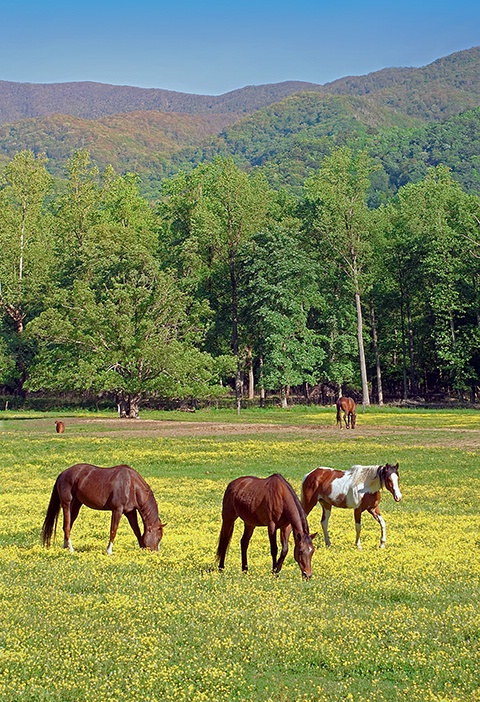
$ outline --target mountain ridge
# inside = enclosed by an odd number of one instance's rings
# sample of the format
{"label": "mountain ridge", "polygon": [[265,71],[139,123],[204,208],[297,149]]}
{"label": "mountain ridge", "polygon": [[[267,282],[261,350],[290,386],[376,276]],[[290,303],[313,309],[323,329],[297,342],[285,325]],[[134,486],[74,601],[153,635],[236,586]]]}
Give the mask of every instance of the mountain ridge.
{"label": "mountain ridge", "polygon": [[[310,91],[325,93],[361,95],[386,91],[379,99],[383,103],[401,109],[405,93],[416,89],[421,90],[426,81],[435,81],[452,94],[458,91],[460,103],[468,110],[474,100],[480,101],[480,45],[440,58],[424,67],[384,68],[362,76],[347,76],[323,85],[304,81],[285,81],[278,83],[245,86],[217,96],[186,93],[156,88],[141,88],[133,86],[120,86],[89,81],[41,84],[0,81],[0,124],[10,123],[23,119],[61,113],[93,120],[111,114],[151,110],[192,114],[197,113],[251,113],[297,92]],[[425,119],[435,119],[436,113],[427,105],[425,112]],[[446,117],[453,113],[448,106],[443,111]],[[441,105],[436,112],[443,114]],[[435,101],[441,97],[439,89]],[[449,98],[448,105],[454,104]]]}

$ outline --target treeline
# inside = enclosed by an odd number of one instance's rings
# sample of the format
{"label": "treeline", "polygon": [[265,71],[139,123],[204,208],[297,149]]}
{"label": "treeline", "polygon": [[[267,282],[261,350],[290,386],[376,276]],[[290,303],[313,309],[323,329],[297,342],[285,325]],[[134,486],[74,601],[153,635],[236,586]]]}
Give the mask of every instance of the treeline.
{"label": "treeline", "polygon": [[387,203],[373,208],[370,196],[378,173],[376,163],[365,151],[355,152],[347,144],[329,152],[296,196],[274,188],[259,171],[244,172],[229,158],[218,157],[165,180],[154,206],[140,195],[137,175],[117,175],[111,167],[100,173],[85,150],[74,153],[59,189],[47,171],[45,157],[20,151],[6,166],[0,191],[0,305],[2,313],[0,344],[0,383],[5,393],[71,392],[115,398],[123,416],[135,416],[145,400],[200,399],[234,393],[239,409],[243,398],[278,393],[285,405],[293,388],[308,394],[320,385],[356,390],[364,402],[448,393],[475,400],[480,382],[480,198],[464,191],[444,165],[432,168],[417,182],[404,185]]}

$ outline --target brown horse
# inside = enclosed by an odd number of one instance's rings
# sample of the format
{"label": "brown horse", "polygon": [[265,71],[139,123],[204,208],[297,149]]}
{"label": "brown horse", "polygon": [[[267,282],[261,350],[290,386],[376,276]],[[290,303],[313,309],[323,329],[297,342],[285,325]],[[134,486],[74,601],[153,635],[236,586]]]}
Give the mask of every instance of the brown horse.
{"label": "brown horse", "polygon": [[343,417],[346,429],[355,428],[356,418],[356,404],[352,398],[343,396],[336,401],[337,413],[336,419],[338,427],[342,428],[342,423],[341,414],[343,410]]}
{"label": "brown horse", "polygon": [[[137,538],[140,547],[154,551],[158,550],[164,526],[159,519],[157,503],[149,486],[139,473],[127,465],[121,465],[109,468],[102,468],[88,464],[76,464],[62,472],[56,479],[42,530],[42,543],[49,548],[61,507],[63,511],[64,548],[68,548],[73,552],[70,532],[82,504],[97,510],[107,510],[112,512],[110,532],[110,540],[107,550],[108,555],[112,554],[113,544],[121,516],[125,514]],[[142,536],[138,523],[137,510],[144,523],[144,532]]]}
{"label": "brown horse", "polygon": [[[291,485],[278,473],[264,479],[248,476],[240,477],[229,483],[224,494],[222,512],[222,525],[218,543],[217,556],[220,571],[224,568],[225,557],[233,532],[235,520],[239,517],[244,521],[244,531],[241,540],[242,571],[248,571],[247,550],[254,529],[258,526],[268,526],[273,573],[279,573],[288,551],[288,538],[292,528],[294,533],[294,557],[299,565],[303,577],[307,579],[311,577],[311,560],[314,549],[305,514],[303,509]],[[277,547],[276,532],[280,528],[282,551],[277,561]]]}
{"label": "brown horse", "polygon": [[380,548],[385,547],[386,535],[385,522],[378,508],[381,497],[380,489],[384,487],[391,492],[396,502],[400,501],[402,497],[399,487],[399,474],[397,465],[371,466],[356,465],[347,471],[335,470],[331,468],[323,467],[316,468],[305,476],[302,484],[301,497],[301,502],[306,514],[310,513],[318,501],[322,507],[322,525],[326,547],[330,546],[330,541],[328,533],[328,523],[332,506],[354,509],[356,529],[356,545],[360,550],[361,513],[367,510],[381,526]]}
{"label": "brown horse", "polygon": [[65,429],[65,425],[63,421],[57,421],[59,420],[55,421],[56,431],[58,433],[64,433]]}

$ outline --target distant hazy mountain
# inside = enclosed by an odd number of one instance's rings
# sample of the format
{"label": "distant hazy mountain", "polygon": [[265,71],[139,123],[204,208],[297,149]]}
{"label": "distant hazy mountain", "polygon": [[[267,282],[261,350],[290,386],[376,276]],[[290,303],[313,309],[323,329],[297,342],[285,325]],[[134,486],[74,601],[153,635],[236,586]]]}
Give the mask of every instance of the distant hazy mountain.
{"label": "distant hazy mountain", "polygon": [[375,95],[381,103],[410,115],[436,120],[478,105],[480,96],[480,47],[475,47],[440,59],[422,68],[389,68],[358,77],[346,77],[324,85],[298,81],[246,87],[218,96],[195,95],[159,89],[147,89],[88,82],[39,84],[0,81],[0,123],[12,123],[21,119],[52,115],[58,113],[90,119],[94,119],[113,114],[150,110],[180,113],[251,113],[295,93],[307,90],[334,94]]}
{"label": "distant hazy mountain", "polygon": [[357,77],[346,77],[325,85],[293,81],[269,85],[245,87],[219,96],[190,95],[171,91],[89,83],[45,84],[41,85],[0,82],[0,164],[22,149],[47,153],[51,173],[61,174],[70,155],[79,148],[87,148],[100,169],[111,163],[119,172],[134,171],[141,175],[143,191],[151,197],[156,196],[162,178],[218,155],[231,156],[243,167],[262,167],[273,184],[300,191],[306,175],[319,166],[326,153],[336,146],[349,143],[353,148],[367,148],[384,165],[386,176],[378,186],[387,196],[409,179],[422,177],[428,166],[441,162],[449,165],[464,187],[473,192],[480,192],[480,167],[477,173],[478,147],[480,141],[480,46],[440,59],[422,68],[392,68]]}
{"label": "distant hazy mountain", "polygon": [[220,96],[210,96],[190,94],[158,89],[147,89],[125,86],[119,86],[90,82],[40,84],[20,83],[0,81],[0,123],[9,123],[28,118],[47,116],[58,113],[71,115],[87,119],[97,119],[104,116],[115,114],[142,111],[157,111],[170,113],[205,114],[215,114],[229,112],[251,112],[263,106],[277,101],[290,94],[304,90],[322,90],[322,86],[303,82],[288,82],[262,86],[252,86],[233,91]]}

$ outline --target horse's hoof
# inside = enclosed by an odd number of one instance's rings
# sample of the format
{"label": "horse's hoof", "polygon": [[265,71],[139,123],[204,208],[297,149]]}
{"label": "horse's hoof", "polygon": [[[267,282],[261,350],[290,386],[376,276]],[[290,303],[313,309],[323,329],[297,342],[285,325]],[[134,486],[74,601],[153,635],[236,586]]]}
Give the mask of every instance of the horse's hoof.
{"label": "horse's hoof", "polygon": [[381,542],[379,548],[385,548],[385,542]]}

